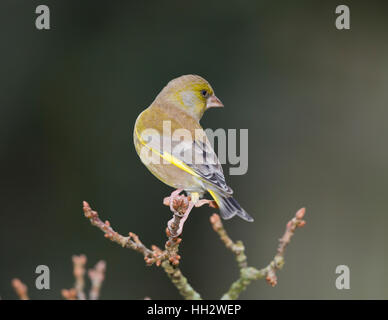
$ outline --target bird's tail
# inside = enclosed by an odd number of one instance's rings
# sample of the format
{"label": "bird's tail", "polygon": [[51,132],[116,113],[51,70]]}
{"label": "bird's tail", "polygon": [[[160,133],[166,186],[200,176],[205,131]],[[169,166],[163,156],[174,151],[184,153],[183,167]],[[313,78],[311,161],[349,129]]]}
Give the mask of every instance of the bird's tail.
{"label": "bird's tail", "polygon": [[239,204],[232,196],[228,196],[217,193],[212,190],[208,190],[211,195],[216,202],[220,210],[221,215],[223,219],[230,219],[236,215],[245,220],[249,222],[253,222],[254,220]]}

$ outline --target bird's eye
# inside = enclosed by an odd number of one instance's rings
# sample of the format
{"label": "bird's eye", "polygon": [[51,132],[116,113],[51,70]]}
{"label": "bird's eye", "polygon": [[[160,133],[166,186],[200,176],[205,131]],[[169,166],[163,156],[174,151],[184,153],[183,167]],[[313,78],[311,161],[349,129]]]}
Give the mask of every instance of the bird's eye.
{"label": "bird's eye", "polygon": [[204,97],[206,97],[208,94],[207,90],[201,90],[201,95]]}

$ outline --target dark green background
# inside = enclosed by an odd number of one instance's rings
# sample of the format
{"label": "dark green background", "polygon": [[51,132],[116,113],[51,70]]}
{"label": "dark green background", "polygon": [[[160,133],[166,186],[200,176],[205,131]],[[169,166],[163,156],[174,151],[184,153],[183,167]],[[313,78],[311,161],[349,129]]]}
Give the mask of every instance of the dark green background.
{"label": "dark green background", "polygon": [[[285,268],[279,274],[279,285],[273,289],[263,281],[254,282],[241,297],[247,299],[317,299],[388,298],[387,262],[388,150],[387,146],[388,90],[388,6],[382,2],[347,2],[351,11],[351,30],[342,32],[335,28],[335,7],[343,2],[323,1],[53,1],[3,0],[0,5],[0,131],[0,294],[3,299],[17,298],[10,285],[12,277],[19,277],[27,284],[33,299],[60,299],[60,289],[73,285],[71,258],[73,254],[86,253],[90,266],[102,258],[107,261],[107,275],[102,292],[103,299],[175,299],[181,297],[161,269],[145,267],[141,256],[108,241],[82,216],[81,201],[86,199],[120,232],[136,231],[147,245],[165,243],[164,228],[171,214],[161,201],[172,190],[155,179],[140,162],[133,147],[132,132],[135,119],[170,79],[188,73],[198,74],[209,80],[226,108],[206,113],[202,121],[204,128],[249,128],[249,169],[247,175],[226,177],[239,201],[256,220],[251,225],[237,218],[224,223],[232,237],[245,241],[250,265],[264,267],[273,256],[286,223],[300,207],[307,206],[307,226],[298,232],[287,251]],[[183,271],[204,298],[219,298],[239,274],[234,258],[222,245],[208,223],[211,208],[195,209],[186,225],[181,250]],[[35,27],[35,6],[46,3],[51,8],[51,31],[38,31]],[[51,290],[41,291],[34,288],[35,266],[47,264],[51,271]],[[350,290],[337,291],[335,268],[342,263],[351,267]]]}

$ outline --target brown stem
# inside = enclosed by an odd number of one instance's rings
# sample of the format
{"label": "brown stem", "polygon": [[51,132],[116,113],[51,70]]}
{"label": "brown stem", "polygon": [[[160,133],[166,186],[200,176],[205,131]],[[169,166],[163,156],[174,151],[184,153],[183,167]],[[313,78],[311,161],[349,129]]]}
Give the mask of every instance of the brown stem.
{"label": "brown stem", "polygon": [[[174,217],[167,223],[166,234],[168,238],[165,244],[165,250],[162,250],[158,247],[153,245],[150,250],[142,243],[137,235],[133,233],[129,233],[129,237],[125,237],[113,230],[108,221],[104,222],[100,219],[97,212],[92,210],[87,202],[84,201],[83,208],[85,217],[89,219],[91,223],[102,231],[108,239],[119,244],[124,247],[137,251],[143,255],[147,265],[155,264],[162,267],[178,290],[185,299],[201,299],[201,296],[194,290],[178,267],[181,256],[178,255],[179,245],[182,240],[179,236],[182,234],[184,224],[191,210],[195,206],[190,198],[179,194],[179,189],[169,197],[164,199],[164,204],[170,207]],[[277,253],[274,258],[265,268],[257,269],[253,267],[249,267],[245,253],[245,247],[241,241],[234,242],[228,235],[222,224],[220,217],[216,214],[212,215],[210,221],[213,227],[226,247],[234,253],[240,269],[240,278],[233,283],[228,291],[223,295],[221,299],[237,299],[242,291],[254,280],[265,278],[270,285],[275,286],[277,282],[276,271],[281,269],[284,264],[284,254],[286,246],[288,245],[296,229],[305,225],[303,218],[306,210],[303,208],[298,211],[293,219],[288,222],[285,232],[279,241]],[[202,201],[198,206],[205,204],[214,205],[213,201]]]}
{"label": "brown stem", "polygon": [[149,249],[144,246],[141,242],[136,234],[130,232],[128,237],[124,237],[112,229],[109,221],[103,222],[99,217],[98,213],[92,210],[89,204],[85,200],[83,203],[83,209],[85,217],[89,219],[92,225],[93,225],[100,229],[104,233],[106,238],[110,239],[110,240],[119,244],[123,247],[129,248],[142,253],[145,257],[152,256],[153,252]]}
{"label": "brown stem", "polygon": [[89,269],[88,274],[89,277],[91,281],[91,287],[89,295],[89,299],[92,300],[97,300],[99,299],[101,286],[105,278],[106,265],[105,261],[102,261],[102,260],[97,263],[93,269]]}
{"label": "brown stem", "polygon": [[76,289],[72,288],[70,289],[62,289],[61,292],[62,295],[65,300],[77,300],[77,293]]}
{"label": "brown stem", "polygon": [[240,269],[247,267],[247,258],[245,254],[245,249],[244,245],[241,241],[233,242],[233,241],[229,236],[223,226],[220,216],[218,214],[214,214],[210,217],[210,221],[212,225],[213,229],[219,236],[221,240],[229,250],[231,250],[236,256],[236,260]]}
{"label": "brown stem", "polygon": [[84,287],[85,283],[84,279],[85,271],[85,267],[87,260],[86,256],[84,255],[75,255],[72,257],[73,265],[73,272],[75,279],[75,284],[74,286],[78,300],[86,300],[86,296],[84,292]]}
{"label": "brown stem", "polygon": [[219,216],[215,214],[209,219],[214,229],[218,234],[225,245],[229,249],[235,254],[240,270],[240,275],[239,279],[233,282],[229,290],[220,299],[227,300],[237,299],[239,296],[247,287],[252,281],[265,278],[271,286],[275,286],[277,283],[276,271],[281,269],[284,264],[284,255],[286,246],[290,243],[292,237],[295,231],[298,227],[303,227],[306,223],[303,219],[305,212],[305,208],[301,208],[287,224],[285,232],[279,240],[279,245],[274,259],[265,267],[261,269],[257,269],[253,267],[248,266],[243,243],[241,241],[233,242],[226,232]]}
{"label": "brown stem", "polygon": [[200,295],[192,288],[178,267],[181,258],[178,253],[179,245],[182,239],[178,237],[182,232],[184,223],[187,218],[189,213],[193,206],[189,197],[175,195],[173,197],[165,199],[164,203],[172,208],[173,213],[173,217],[168,223],[166,234],[168,238],[165,244],[165,250],[162,250],[158,247],[154,245],[149,249],[142,243],[137,235],[130,232],[128,237],[124,237],[113,229],[108,221],[104,222],[100,219],[98,213],[92,209],[86,201],[83,202],[83,209],[85,217],[89,219],[91,223],[102,231],[108,239],[119,244],[124,247],[137,251],[143,255],[147,265],[151,265],[155,263],[158,267],[161,265],[173,283],[185,299],[200,299]]}
{"label": "brown stem", "polygon": [[29,300],[28,292],[28,288],[27,287],[20,279],[16,278],[14,279],[13,279],[11,283],[14,289],[20,300]]}

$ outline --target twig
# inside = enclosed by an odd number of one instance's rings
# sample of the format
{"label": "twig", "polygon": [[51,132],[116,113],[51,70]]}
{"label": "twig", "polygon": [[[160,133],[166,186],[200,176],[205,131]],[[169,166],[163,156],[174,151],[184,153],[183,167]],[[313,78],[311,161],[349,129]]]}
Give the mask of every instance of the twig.
{"label": "twig", "polygon": [[74,287],[76,291],[78,300],[86,300],[86,296],[84,292],[84,287],[85,283],[84,279],[85,271],[85,265],[87,261],[87,259],[85,255],[73,255],[72,259],[73,263],[73,272],[75,279],[75,283]]}
{"label": "twig", "polygon": [[261,269],[257,269],[253,267],[249,267],[247,263],[247,259],[244,252],[244,244],[240,241],[234,243],[227,234],[224,228],[220,218],[217,214],[213,215],[210,220],[214,230],[217,232],[227,248],[234,252],[240,269],[240,278],[233,283],[228,291],[220,299],[226,300],[237,299],[242,291],[246,289],[246,288],[252,281],[265,278],[271,286],[275,286],[277,283],[276,271],[281,269],[284,264],[284,255],[286,246],[288,245],[295,231],[299,227],[303,227],[306,223],[303,219],[305,212],[305,208],[301,208],[287,224],[285,233],[283,235],[279,240],[279,245],[277,251],[277,253],[272,261],[265,267]]}
{"label": "twig", "polygon": [[[64,299],[69,300],[88,300],[84,291],[85,283],[84,276],[86,271],[85,266],[88,258],[84,255],[72,256],[73,266],[73,273],[76,280],[73,288],[69,289],[62,289],[61,293]],[[91,281],[91,289],[89,293],[89,300],[96,300],[99,298],[101,286],[104,280],[105,276],[106,265],[105,261],[100,261],[96,264],[94,268],[88,270],[88,275]]]}
{"label": "twig", "polygon": [[[85,255],[75,255],[72,257],[73,265],[73,273],[76,280],[73,288],[69,289],[62,289],[61,293],[64,299],[69,300],[86,300],[86,296],[84,290],[85,280],[84,282],[85,267],[87,260]],[[96,300],[99,298],[101,286],[104,280],[105,276],[106,265],[105,261],[101,261],[96,264],[94,268],[88,270],[88,275],[91,281],[90,300]],[[20,280],[18,278],[14,278],[11,283],[16,293],[21,300],[30,300],[27,293],[28,289],[26,285]]]}
{"label": "twig", "polygon": [[279,240],[279,244],[278,248],[277,253],[271,263],[263,270],[267,270],[267,275],[266,279],[269,284],[273,286],[277,284],[276,270],[280,270],[284,264],[284,255],[286,247],[290,242],[293,235],[296,229],[305,226],[306,222],[307,221],[303,220],[306,211],[305,208],[300,208],[297,212],[293,218],[287,223],[286,230],[282,237]]}
{"label": "twig", "polygon": [[125,237],[114,231],[111,227],[109,221],[104,221],[106,222],[101,221],[99,217],[97,212],[92,210],[88,203],[85,200],[83,203],[83,209],[85,217],[89,219],[92,225],[97,227],[106,234],[104,236],[112,241],[117,243],[124,247],[132,249],[141,253],[146,257],[148,256],[152,256],[153,252],[144,246],[139,239],[137,235],[133,233],[129,233],[129,237]]}
{"label": "twig", "polygon": [[183,275],[181,271],[178,267],[173,265],[168,261],[163,261],[162,266],[165,271],[172,282],[178,290],[181,295],[187,300],[202,300],[202,299],[199,293],[195,291],[191,285],[188,282],[187,278]]}
{"label": "twig", "polygon": [[189,214],[193,207],[193,203],[190,201],[190,197],[186,197],[182,195],[179,195],[168,197],[163,200],[165,205],[170,206],[171,211],[173,212],[173,216],[171,220],[167,223],[166,233],[168,240],[165,245],[165,249],[166,249],[169,260],[173,265],[177,266],[181,258],[178,254],[179,246],[182,240],[182,238],[177,237],[182,234],[184,224]]}
{"label": "twig", "polygon": [[[83,201],[83,208],[85,217],[89,219],[91,223],[105,233],[105,237],[119,244],[124,247],[134,250],[142,254],[148,266],[154,264],[162,267],[178,290],[185,299],[201,299],[199,293],[195,291],[189,283],[187,279],[182,273],[178,266],[181,258],[178,253],[179,245],[182,240],[179,236],[182,234],[184,224],[190,212],[194,206],[200,206],[204,204],[215,207],[214,202],[206,200],[194,205],[190,198],[179,194],[180,190],[171,193],[171,196],[164,199],[164,204],[168,206],[173,213],[173,218],[167,223],[166,234],[168,238],[165,244],[165,250],[162,250],[158,247],[154,245],[149,249],[142,243],[137,235],[133,233],[129,233],[129,237],[125,237],[114,231],[110,225],[109,221],[103,222],[99,217],[97,212],[92,210],[87,202]],[[284,264],[284,251],[296,229],[305,225],[303,218],[306,210],[303,208],[297,212],[295,216],[287,225],[285,233],[279,241],[279,246],[276,254],[274,258],[265,268],[259,269],[248,266],[244,244],[240,241],[234,242],[228,235],[224,228],[219,215],[215,214],[209,219],[213,227],[218,234],[226,247],[234,253],[240,269],[240,278],[233,283],[227,293],[224,294],[221,299],[237,299],[242,291],[254,280],[265,278],[270,285],[275,286],[277,282],[276,271],[281,269]]]}
{"label": "twig", "polygon": [[92,300],[97,300],[99,299],[101,286],[105,278],[106,265],[105,261],[102,261],[102,260],[97,263],[93,269],[89,269],[88,274],[89,277],[91,281],[91,289],[89,295],[89,299]]}
{"label": "twig", "polygon": [[77,300],[77,293],[76,289],[72,288],[70,289],[62,289],[61,293],[64,299],[67,300]]}
{"label": "twig", "polygon": [[236,255],[236,259],[238,263],[240,269],[247,267],[247,258],[245,254],[245,249],[244,245],[242,241],[238,241],[235,243],[228,235],[226,231],[223,226],[220,216],[218,214],[214,214],[210,217],[210,221],[212,225],[214,231],[217,232],[220,237],[221,241],[225,244],[226,248],[230,250]]}
{"label": "twig", "polygon": [[98,213],[92,209],[86,201],[83,202],[83,209],[85,217],[89,219],[91,223],[105,233],[105,237],[119,244],[123,247],[134,250],[142,254],[147,265],[155,264],[162,267],[181,294],[186,299],[201,299],[200,295],[193,289],[178,267],[181,258],[178,253],[179,245],[183,239],[178,237],[182,232],[184,224],[193,205],[189,197],[181,196],[173,193],[171,197],[164,200],[164,204],[169,205],[173,212],[173,217],[168,223],[166,230],[166,234],[168,238],[165,244],[165,250],[162,250],[158,247],[154,245],[149,249],[142,243],[137,235],[133,233],[129,233],[129,237],[125,237],[114,231],[108,221],[104,223],[99,217]]}
{"label": "twig", "polygon": [[11,282],[14,289],[20,300],[29,300],[28,292],[28,288],[27,287],[20,279],[16,278]]}

